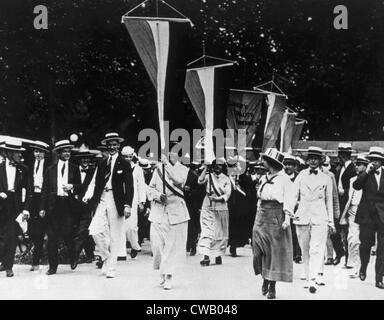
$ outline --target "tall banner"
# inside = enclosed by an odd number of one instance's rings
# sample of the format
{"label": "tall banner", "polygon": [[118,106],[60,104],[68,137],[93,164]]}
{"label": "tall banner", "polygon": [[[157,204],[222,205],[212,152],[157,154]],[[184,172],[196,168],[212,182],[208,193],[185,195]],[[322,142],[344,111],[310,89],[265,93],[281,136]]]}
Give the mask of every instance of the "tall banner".
{"label": "tall banner", "polygon": [[190,26],[190,20],[186,19],[159,18],[128,16],[123,16],[122,19],[129,33],[148,74],[157,92],[157,101],[161,149],[165,149],[166,139],[164,132],[164,123],[166,112],[171,113],[170,108],[180,106],[182,99],[183,87],[187,65],[188,54],[185,52],[189,38]]}
{"label": "tall banner", "polygon": [[225,115],[224,111],[227,103],[228,94],[227,81],[223,78],[227,78],[226,72],[233,63],[223,64],[193,68],[187,70],[185,85],[185,89],[193,107],[200,121],[202,126],[205,130],[204,143],[204,157],[207,162],[212,162],[215,157],[213,138],[213,130],[218,128],[225,129]]}
{"label": "tall banner", "polygon": [[281,130],[280,147],[280,151],[285,152],[290,152],[292,149],[292,140],[295,127],[296,115],[295,113],[290,112],[287,110],[284,114],[282,122],[280,132]]}
{"label": "tall banner", "polygon": [[292,141],[291,140],[292,145],[298,141],[299,141],[300,138],[304,127],[304,124],[307,122],[304,120],[296,120],[293,132]]}
{"label": "tall banner", "polygon": [[[263,102],[265,98],[265,94],[257,92],[230,89],[230,91],[227,109],[226,122],[228,129],[234,129],[236,134],[238,129],[246,129],[246,147],[252,147],[252,142],[257,129],[260,124],[261,114]],[[237,137],[235,135],[235,141],[237,141]]]}
{"label": "tall banner", "polygon": [[269,94],[268,97],[268,108],[266,120],[262,150],[264,152],[267,148],[276,147],[276,143],[285,111],[286,109],[286,97],[281,95]]}

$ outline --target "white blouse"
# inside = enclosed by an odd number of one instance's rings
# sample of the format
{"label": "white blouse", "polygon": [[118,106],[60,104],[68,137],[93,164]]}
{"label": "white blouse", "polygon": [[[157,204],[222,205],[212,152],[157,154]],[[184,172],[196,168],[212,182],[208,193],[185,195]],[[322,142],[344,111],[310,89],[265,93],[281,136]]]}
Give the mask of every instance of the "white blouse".
{"label": "white blouse", "polygon": [[257,192],[258,198],[262,200],[275,201],[283,204],[283,209],[293,214],[295,205],[294,192],[293,184],[288,175],[282,170],[274,175],[268,175],[262,176],[259,188]]}

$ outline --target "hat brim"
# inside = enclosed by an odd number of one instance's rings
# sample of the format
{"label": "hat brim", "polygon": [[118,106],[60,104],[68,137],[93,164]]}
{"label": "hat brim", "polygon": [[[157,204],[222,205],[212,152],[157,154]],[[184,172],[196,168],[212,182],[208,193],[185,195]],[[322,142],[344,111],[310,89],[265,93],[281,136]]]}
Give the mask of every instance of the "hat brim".
{"label": "hat brim", "polygon": [[369,155],[365,157],[370,160],[370,159],[374,159],[383,160],[384,162],[384,157],[382,157],[377,155],[373,155],[369,156]]}
{"label": "hat brim", "polygon": [[33,150],[37,149],[41,151],[48,152],[46,153],[50,152],[50,150],[46,148],[40,146],[32,145],[31,144],[31,149],[35,149]]}
{"label": "hat brim", "polygon": [[67,145],[64,145],[56,147],[53,148],[52,151],[56,152],[62,149],[67,148],[73,149],[74,147],[74,145],[69,144],[65,144]]}
{"label": "hat brim", "polygon": [[15,147],[11,147],[3,145],[4,146],[0,146],[1,149],[15,151],[25,151],[26,149],[22,147],[17,148]]}
{"label": "hat brim", "polygon": [[307,158],[311,156],[317,157],[321,160],[323,156],[324,155],[316,153],[308,152],[307,154]]}
{"label": "hat brim", "polygon": [[103,145],[106,145],[107,142],[110,141],[116,140],[117,141],[120,143],[124,142],[125,140],[124,138],[120,137],[109,137],[111,138],[106,138],[101,141],[102,146]]}
{"label": "hat brim", "polygon": [[77,158],[91,158],[97,155],[98,154],[88,153],[77,153],[72,155],[74,156],[72,157]]}
{"label": "hat brim", "polygon": [[272,162],[280,167],[281,167],[282,170],[284,168],[284,164],[281,162],[269,156],[264,153],[260,153],[260,155],[261,157],[266,159]]}

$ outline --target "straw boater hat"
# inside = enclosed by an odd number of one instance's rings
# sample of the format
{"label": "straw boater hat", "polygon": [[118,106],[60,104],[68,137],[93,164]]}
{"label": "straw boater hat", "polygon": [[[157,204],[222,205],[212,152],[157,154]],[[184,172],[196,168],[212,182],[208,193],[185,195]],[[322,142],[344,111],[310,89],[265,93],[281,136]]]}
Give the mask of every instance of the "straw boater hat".
{"label": "straw boater hat", "polygon": [[356,161],[356,165],[365,164],[363,165],[368,165],[369,161],[366,156],[362,155],[358,155]]}
{"label": "straw boater hat", "polygon": [[212,167],[214,165],[218,165],[227,166],[227,163],[225,158],[223,157],[217,157],[212,161],[212,165],[211,163]]}
{"label": "straw boater hat", "polygon": [[60,149],[67,148],[73,149],[74,147],[75,146],[71,144],[69,140],[61,140],[56,142],[54,148],[53,147],[52,151],[56,152],[60,150]]}
{"label": "straw boater hat", "polygon": [[31,148],[40,150],[46,152],[50,152],[49,147],[50,147],[49,144],[46,143],[38,140],[36,140],[32,143],[31,144]]}
{"label": "straw boater hat", "polygon": [[286,153],[284,159],[283,163],[284,165],[288,164],[292,164],[296,165],[297,164],[297,160],[296,159],[293,155],[287,154]]}
{"label": "straw boater hat", "polygon": [[[73,157],[80,158],[90,158],[94,156],[95,156],[101,152],[96,150],[91,150],[87,147],[85,145],[81,145],[79,149],[77,151],[76,149],[76,154],[73,155]],[[74,149],[73,151],[75,151]]]}
{"label": "straw boater hat", "polygon": [[265,152],[264,153],[260,153],[260,156],[264,159],[268,160],[274,163],[275,164],[281,169],[285,166],[283,164],[284,158],[284,154],[280,152],[275,148],[267,148]]}
{"label": "straw boater hat", "polygon": [[109,132],[111,133],[106,133],[104,138],[101,142],[102,145],[107,145],[105,144],[109,141],[115,140],[119,142],[119,143],[124,142],[124,138],[120,137],[118,133],[114,132]]}
{"label": "straw boater hat", "polygon": [[310,156],[316,156],[320,158],[321,161],[323,155],[323,151],[322,148],[313,146],[310,146],[307,151],[307,159]]}
{"label": "straw boater hat", "polygon": [[374,159],[384,160],[384,149],[380,147],[372,146],[374,147],[370,147],[368,156],[367,157],[369,160]]}
{"label": "straw boater hat", "polygon": [[5,139],[1,145],[0,143],[0,148],[6,150],[21,151],[25,151],[25,148],[22,147],[22,141],[15,138],[9,137]]}
{"label": "straw boater hat", "polygon": [[306,163],[301,157],[297,156],[295,158],[299,165],[304,166],[306,165]]}
{"label": "straw boater hat", "polygon": [[352,147],[351,143],[347,143],[341,142],[343,143],[339,143],[338,148],[338,154],[342,153],[347,154],[352,154]]}

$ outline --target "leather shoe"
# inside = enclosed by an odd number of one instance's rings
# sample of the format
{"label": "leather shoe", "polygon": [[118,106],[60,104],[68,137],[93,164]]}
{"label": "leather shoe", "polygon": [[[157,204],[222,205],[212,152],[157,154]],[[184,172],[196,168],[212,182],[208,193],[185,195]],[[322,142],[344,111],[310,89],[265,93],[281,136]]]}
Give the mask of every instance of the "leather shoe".
{"label": "leather shoe", "polygon": [[314,292],[315,294],[317,290],[315,286],[310,286],[309,288],[309,292],[314,294]]}
{"label": "leather shoe", "polygon": [[201,266],[209,266],[210,262],[210,260],[208,256],[204,256],[204,259],[200,261]]}
{"label": "leather shoe", "polygon": [[333,265],[338,265],[340,263],[342,256],[337,256],[334,260]]}
{"label": "leather shoe", "polygon": [[192,248],[190,252],[190,256],[195,256],[196,254],[196,248]]}
{"label": "leather shoe", "polygon": [[76,269],[78,265],[78,261],[76,260],[77,261],[73,261],[70,265],[71,269],[74,270]]}
{"label": "leather shoe", "polygon": [[325,261],[325,265],[333,265],[334,263],[334,262],[333,258],[328,258],[326,262]]}
{"label": "leather shoe", "polygon": [[232,257],[237,257],[237,252],[236,247],[230,246],[230,253]]}
{"label": "leather shoe", "polygon": [[271,290],[271,288],[268,292],[267,299],[274,299],[276,298],[276,294],[275,290]]}
{"label": "leather shoe", "polygon": [[215,262],[217,265],[221,265],[222,263],[222,259],[220,255],[219,257],[217,257],[215,258]]}
{"label": "leather shoe", "polygon": [[262,287],[262,295],[264,296],[268,293],[269,287],[269,282],[268,280],[264,280]]}
{"label": "leather shoe", "polygon": [[101,269],[102,268],[104,263],[100,256],[97,257],[96,265],[98,269]]}
{"label": "leather shoe", "polygon": [[376,285],[375,286],[380,289],[384,289],[384,283],[381,281],[376,281]]}
{"label": "leather shoe", "polygon": [[136,257],[138,253],[138,251],[134,249],[131,249],[130,255],[132,259]]}
{"label": "leather shoe", "polygon": [[6,272],[6,277],[13,277],[14,275],[13,271],[11,270],[13,269],[7,269]]}
{"label": "leather shoe", "polygon": [[366,273],[361,271],[359,273],[359,277],[361,281],[365,281],[366,277]]}
{"label": "leather shoe", "polygon": [[56,270],[52,269],[48,269],[48,272],[47,270],[46,275],[51,275],[56,274]]}

